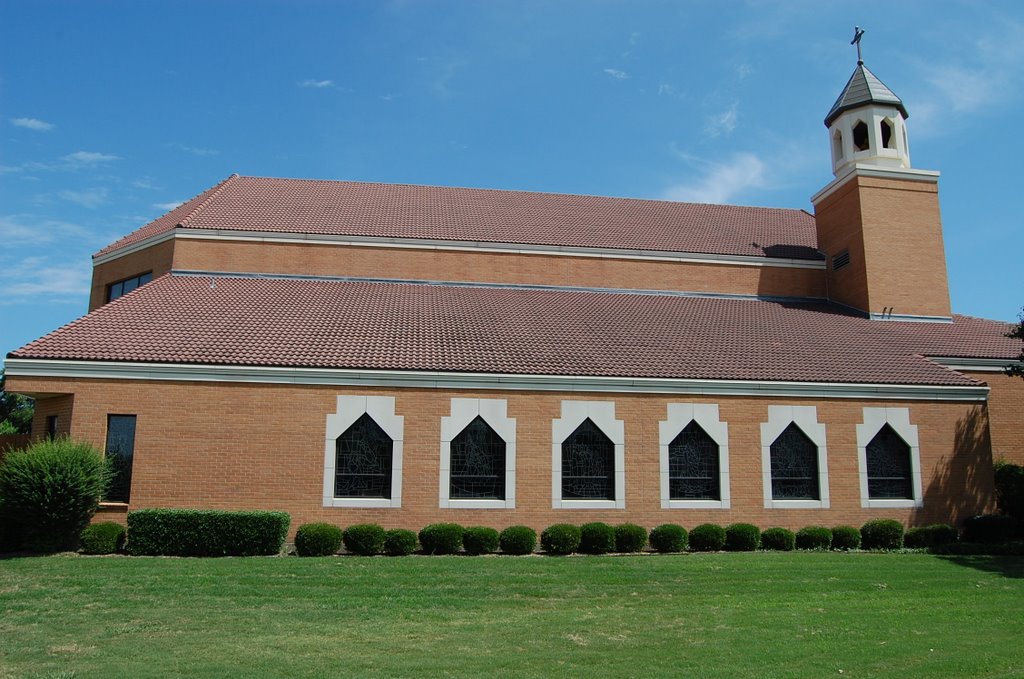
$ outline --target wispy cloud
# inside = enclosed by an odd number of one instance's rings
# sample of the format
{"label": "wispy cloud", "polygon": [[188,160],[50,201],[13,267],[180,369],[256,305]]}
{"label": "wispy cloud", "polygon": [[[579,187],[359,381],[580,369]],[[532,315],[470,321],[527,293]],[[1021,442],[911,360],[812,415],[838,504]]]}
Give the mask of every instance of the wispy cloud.
{"label": "wispy cloud", "polygon": [[171,202],[158,203],[154,203],[153,206],[155,208],[164,211],[169,211],[174,209],[186,201],[169,201]]}
{"label": "wispy cloud", "polygon": [[298,86],[305,88],[322,89],[333,88],[335,85],[334,81],[329,79],[322,80],[306,79],[297,83]]}
{"label": "wispy cloud", "polygon": [[171,146],[185,152],[201,157],[219,155],[220,151],[216,149],[197,147],[192,146],[179,143],[172,143]]}
{"label": "wispy cloud", "polygon": [[96,187],[79,191],[67,190],[62,191],[58,194],[60,198],[77,204],[90,209],[94,209],[107,203],[109,191],[106,187]]}
{"label": "wispy cloud", "polygon": [[604,68],[603,72],[613,78],[621,80],[628,79],[629,75],[624,71],[618,69],[610,68]]}
{"label": "wispy cloud", "polygon": [[77,224],[46,218],[39,218],[32,215],[16,214],[12,215],[0,216],[0,239],[8,246],[34,246],[56,242],[66,243],[70,240],[91,241],[95,240],[91,231]]}
{"label": "wispy cloud", "polygon": [[4,266],[0,266],[0,283],[4,290],[4,295],[0,300],[0,304],[9,304],[37,300],[41,298],[51,301],[57,300],[80,301],[88,294],[91,278],[91,269],[88,263],[77,258],[64,262],[56,262],[46,257],[30,257],[11,262],[3,262]]}
{"label": "wispy cloud", "polygon": [[66,166],[74,169],[94,167],[99,164],[119,160],[119,156],[97,152],[83,151],[79,151],[63,156],[61,160]]}
{"label": "wispy cloud", "polygon": [[54,124],[33,118],[23,117],[21,118],[14,118],[10,119],[10,123],[15,126],[35,131],[50,131],[55,127]]}
{"label": "wispy cloud", "polygon": [[734,102],[731,106],[724,111],[709,117],[705,129],[705,134],[710,137],[715,138],[722,136],[727,136],[735,130],[738,118],[738,103]]}
{"label": "wispy cloud", "polygon": [[144,177],[139,179],[138,179],[131,182],[131,186],[135,188],[151,190],[160,190],[162,187],[155,183],[153,179],[149,177]]}
{"label": "wispy cloud", "polygon": [[668,200],[688,202],[726,204],[731,203],[750,189],[763,188],[766,184],[766,164],[753,153],[737,153],[731,160],[721,163],[704,160],[683,154],[678,154],[685,160],[701,169],[703,176],[693,182],[674,185],[669,187],[662,192],[662,198]]}
{"label": "wispy cloud", "polygon": [[41,171],[75,171],[94,168],[113,161],[120,160],[119,156],[104,153],[88,151],[77,151],[50,161],[31,161],[12,166],[0,166],[0,174],[8,174]]}

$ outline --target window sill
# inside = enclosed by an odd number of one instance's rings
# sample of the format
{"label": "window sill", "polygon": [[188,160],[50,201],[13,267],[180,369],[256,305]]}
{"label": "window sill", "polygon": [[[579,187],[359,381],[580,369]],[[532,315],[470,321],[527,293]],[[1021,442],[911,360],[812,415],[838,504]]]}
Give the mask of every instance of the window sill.
{"label": "window sill", "polygon": [[127,513],[129,507],[128,503],[118,502],[100,502],[96,513]]}
{"label": "window sill", "polygon": [[401,508],[401,498],[393,498],[389,499],[381,498],[346,498],[326,497],[323,503],[323,507],[346,508]]}
{"label": "window sill", "polygon": [[923,502],[918,500],[910,499],[874,499],[862,498],[861,508],[881,509],[890,508],[918,508],[923,507]]}
{"label": "window sill", "polygon": [[553,509],[625,509],[625,504],[624,500],[555,500],[553,503]]}
{"label": "window sill", "polygon": [[716,500],[664,500],[662,503],[662,509],[730,509],[730,504],[728,500],[714,501]]}
{"label": "window sill", "polygon": [[441,500],[439,504],[440,508],[457,509],[515,509],[515,502],[510,500],[476,499],[446,499]]}
{"label": "window sill", "polygon": [[775,500],[769,499],[765,501],[765,509],[829,509],[829,504],[827,500]]}

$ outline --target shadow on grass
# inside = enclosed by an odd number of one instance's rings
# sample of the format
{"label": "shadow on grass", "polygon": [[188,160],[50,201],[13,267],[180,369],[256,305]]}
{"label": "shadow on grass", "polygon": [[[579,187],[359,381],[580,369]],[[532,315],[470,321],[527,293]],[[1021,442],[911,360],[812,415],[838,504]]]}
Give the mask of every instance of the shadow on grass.
{"label": "shadow on grass", "polygon": [[937,556],[935,557],[956,565],[1001,575],[1005,577],[1019,579],[1024,577],[1024,556],[956,555],[958,556]]}

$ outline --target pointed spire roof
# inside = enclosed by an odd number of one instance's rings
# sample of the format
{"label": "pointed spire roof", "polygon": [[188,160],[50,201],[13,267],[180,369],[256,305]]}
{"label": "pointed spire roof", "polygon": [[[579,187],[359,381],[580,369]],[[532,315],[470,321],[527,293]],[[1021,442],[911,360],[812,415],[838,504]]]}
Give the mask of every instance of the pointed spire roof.
{"label": "pointed spire roof", "polygon": [[906,120],[909,116],[900,98],[894,93],[869,70],[865,67],[862,61],[858,61],[858,65],[843,90],[826,117],[824,123],[826,128],[845,111],[873,103],[878,103],[896,106]]}

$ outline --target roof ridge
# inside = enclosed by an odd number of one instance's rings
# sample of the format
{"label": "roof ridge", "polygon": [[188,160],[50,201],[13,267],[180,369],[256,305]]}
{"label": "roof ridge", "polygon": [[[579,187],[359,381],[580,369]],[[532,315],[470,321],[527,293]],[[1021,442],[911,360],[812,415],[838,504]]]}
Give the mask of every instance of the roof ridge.
{"label": "roof ridge", "polygon": [[207,198],[200,203],[187,215],[177,222],[176,226],[184,226],[188,223],[204,208],[216,197],[220,194],[229,182],[240,177],[239,173],[233,173],[213,188],[214,189]]}

